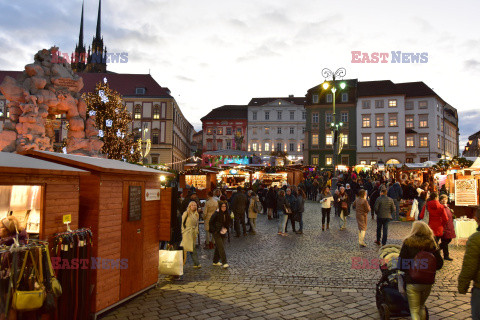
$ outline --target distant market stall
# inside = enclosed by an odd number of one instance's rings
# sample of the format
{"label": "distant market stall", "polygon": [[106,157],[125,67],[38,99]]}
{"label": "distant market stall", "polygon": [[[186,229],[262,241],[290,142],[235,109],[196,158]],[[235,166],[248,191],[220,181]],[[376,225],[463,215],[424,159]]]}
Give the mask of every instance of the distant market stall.
{"label": "distant market stall", "polygon": [[258,161],[252,152],[243,151],[239,150],[228,149],[228,150],[209,151],[202,154],[202,166],[209,167],[221,167],[225,165],[233,164],[244,165],[248,165]]}
{"label": "distant market stall", "polygon": [[213,191],[213,190],[217,185],[217,176],[218,170],[213,169],[199,168],[192,168],[184,171],[179,174],[179,184],[183,191],[183,196],[187,195],[190,188],[194,187],[198,197],[204,200],[207,196],[209,191]]}
{"label": "distant market stall", "polygon": [[298,185],[302,181],[303,177],[303,171],[301,165],[295,165],[291,166],[277,166],[273,167],[255,166],[250,166],[247,168],[254,170],[253,179],[252,183],[258,180],[267,187],[274,186],[281,187],[286,184],[291,185]]}
{"label": "distant market stall", "polygon": [[235,189],[239,187],[247,188],[251,186],[252,176],[252,171],[245,168],[238,168],[232,167],[218,172],[217,176],[217,185],[222,188],[226,187],[228,189]]}

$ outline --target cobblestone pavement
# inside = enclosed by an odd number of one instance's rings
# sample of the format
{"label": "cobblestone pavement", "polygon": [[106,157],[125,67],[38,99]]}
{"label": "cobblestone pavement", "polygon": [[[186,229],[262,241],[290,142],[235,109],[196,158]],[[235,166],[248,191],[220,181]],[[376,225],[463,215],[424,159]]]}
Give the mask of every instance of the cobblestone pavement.
{"label": "cobblestone pavement", "polygon": [[[376,221],[369,219],[366,241],[368,245],[365,249],[359,247],[357,226],[354,213],[348,218],[347,231],[338,231],[339,220],[332,214],[330,230],[322,232],[320,207],[317,203],[307,202],[305,207],[303,235],[293,234],[289,225],[289,237],[277,236],[277,220],[268,221],[265,215],[260,215],[257,222],[258,234],[239,238],[233,237],[226,247],[229,269],[212,266],[213,250],[198,250],[202,269],[193,269],[190,259],[185,267],[185,275],[179,280],[170,282],[160,275],[158,287],[143,294],[104,315],[103,319],[279,319],[379,319],[375,301],[375,285],[381,275],[379,269],[352,269],[352,258],[377,259],[378,247],[373,243],[376,232]],[[427,303],[431,319],[470,319],[470,294],[461,295],[456,292],[457,279],[463,258],[464,246],[450,245],[453,262],[446,261],[444,266],[437,274],[437,281]],[[411,222],[390,223],[388,243],[400,244],[410,229]]]}

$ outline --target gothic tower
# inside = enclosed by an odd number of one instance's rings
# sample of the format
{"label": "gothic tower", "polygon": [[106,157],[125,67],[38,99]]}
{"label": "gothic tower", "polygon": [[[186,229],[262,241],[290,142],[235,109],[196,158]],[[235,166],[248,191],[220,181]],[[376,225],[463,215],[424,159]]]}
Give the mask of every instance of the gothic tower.
{"label": "gothic tower", "polygon": [[79,39],[75,49],[75,51],[71,58],[71,66],[73,71],[76,72],[82,72],[85,70],[87,57],[86,55],[86,51],[85,46],[83,42],[83,31],[84,9],[84,1],[82,4],[81,22],[80,25]]}
{"label": "gothic tower", "polygon": [[101,35],[101,0],[99,0],[99,4],[97,21],[96,30],[96,34],[92,41],[91,50],[89,46],[86,69],[85,72],[102,73],[106,73],[106,64],[107,50],[105,46],[104,48],[103,42],[103,38]]}

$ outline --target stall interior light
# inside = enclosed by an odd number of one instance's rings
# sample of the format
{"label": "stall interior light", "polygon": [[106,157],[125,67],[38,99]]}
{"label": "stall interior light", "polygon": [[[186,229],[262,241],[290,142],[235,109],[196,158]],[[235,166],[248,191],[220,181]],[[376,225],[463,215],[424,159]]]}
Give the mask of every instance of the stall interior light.
{"label": "stall interior light", "polygon": [[160,181],[163,182],[166,180],[166,177],[163,175],[160,176]]}

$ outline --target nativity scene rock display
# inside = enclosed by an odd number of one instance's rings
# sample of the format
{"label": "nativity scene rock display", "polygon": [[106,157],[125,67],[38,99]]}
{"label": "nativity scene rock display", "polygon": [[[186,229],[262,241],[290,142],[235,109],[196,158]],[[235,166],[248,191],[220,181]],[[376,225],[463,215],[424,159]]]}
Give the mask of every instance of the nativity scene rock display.
{"label": "nativity scene rock display", "polygon": [[53,46],[50,50],[44,49],[39,51],[34,57],[34,63],[26,65],[23,74],[16,79],[6,76],[0,86],[0,90],[9,102],[9,120],[5,124],[3,130],[0,134],[0,151],[11,152],[21,152],[32,149],[37,150],[53,151],[54,134],[53,121],[58,114],[65,114],[68,122],[68,129],[65,153],[92,156],[99,156],[103,143],[98,136],[98,131],[95,126],[95,114],[87,115],[87,106],[80,93],[84,85],[83,79],[73,72],[70,65],[65,59],[57,54],[58,48]]}

